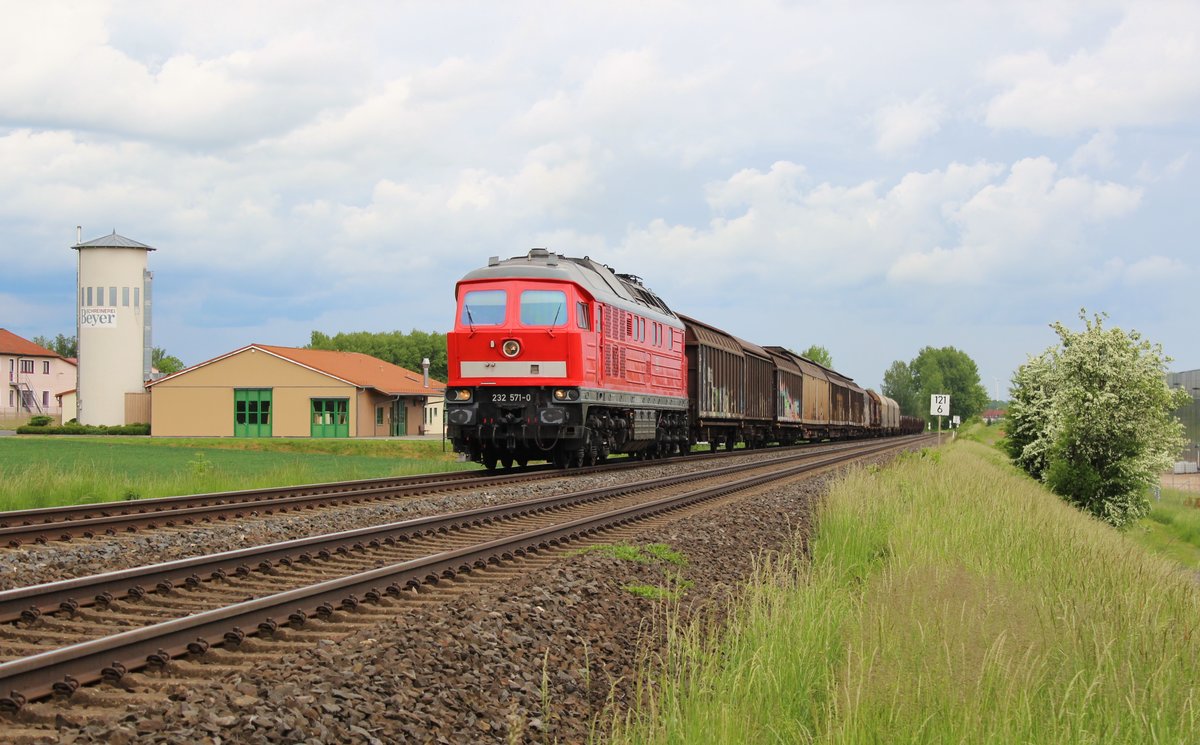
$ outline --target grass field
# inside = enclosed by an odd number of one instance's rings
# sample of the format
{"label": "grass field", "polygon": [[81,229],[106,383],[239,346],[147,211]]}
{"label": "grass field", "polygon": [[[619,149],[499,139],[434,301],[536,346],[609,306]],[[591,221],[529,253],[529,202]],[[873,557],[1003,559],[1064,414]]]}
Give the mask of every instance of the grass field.
{"label": "grass field", "polygon": [[799,553],[764,567],[730,623],[720,630],[677,629],[661,670],[643,679],[648,708],[615,726],[614,741],[628,743],[943,743],[1171,743],[1200,741],[1200,690],[1195,661],[1200,658],[1200,587],[1192,574],[1070,507],[1007,464],[995,448],[963,439],[932,455],[905,458],[891,468],[857,471],[833,489],[821,514],[809,561]]}
{"label": "grass field", "polygon": [[1151,514],[1131,527],[1128,532],[1132,538],[1146,547],[1193,570],[1200,570],[1200,497],[1197,493],[1163,488],[1160,499],[1152,499]]}
{"label": "grass field", "polygon": [[0,438],[0,510],[7,510],[275,486],[475,468],[474,464],[458,463],[452,451],[443,452],[441,441],[380,440],[162,439],[118,437],[56,437],[21,436]]}

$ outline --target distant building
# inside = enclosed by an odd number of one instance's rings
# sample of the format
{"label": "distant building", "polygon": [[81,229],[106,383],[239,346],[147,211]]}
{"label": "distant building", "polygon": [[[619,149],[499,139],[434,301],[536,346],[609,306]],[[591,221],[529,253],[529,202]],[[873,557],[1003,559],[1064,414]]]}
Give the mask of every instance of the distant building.
{"label": "distant building", "polygon": [[11,420],[25,419],[35,415],[47,415],[68,420],[74,417],[73,406],[66,417],[58,397],[62,393],[75,387],[76,367],[73,362],[5,329],[0,329],[0,368],[8,374],[7,394],[0,401],[0,419]]}
{"label": "distant building", "polygon": [[146,384],[150,394],[151,433],[158,436],[282,437],[381,437],[440,433],[444,384],[412,371],[361,353],[295,348],[253,344]]}
{"label": "distant building", "polygon": [[1186,459],[1195,460],[1197,456],[1196,452],[1200,442],[1200,369],[1167,374],[1167,383],[1169,387],[1186,390],[1192,397],[1191,403],[1175,411],[1175,415],[1183,422],[1189,443],[1188,450],[1183,455]]}
{"label": "distant building", "polygon": [[80,423],[94,425],[119,425],[147,421],[148,413],[144,384],[150,378],[152,313],[152,273],[148,271],[148,253],[157,249],[114,233],[70,247],[77,252],[77,297],[78,383],[65,388],[77,388],[75,398]]}
{"label": "distant building", "polygon": [[999,421],[1005,417],[1007,413],[1005,409],[988,409],[983,412],[981,416],[984,422],[989,425]]}

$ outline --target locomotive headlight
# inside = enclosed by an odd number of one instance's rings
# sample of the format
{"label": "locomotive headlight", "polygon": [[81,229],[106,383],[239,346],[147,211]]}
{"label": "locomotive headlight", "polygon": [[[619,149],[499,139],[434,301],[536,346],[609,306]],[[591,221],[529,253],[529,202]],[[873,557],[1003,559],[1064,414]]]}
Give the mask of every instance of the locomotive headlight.
{"label": "locomotive headlight", "polygon": [[553,396],[556,401],[577,401],[580,397],[580,392],[576,389],[566,389],[561,388],[553,390]]}
{"label": "locomotive headlight", "polygon": [[462,388],[453,390],[450,397],[452,401],[465,402],[470,401],[472,397],[472,389]]}
{"label": "locomotive headlight", "polygon": [[517,356],[521,350],[521,345],[516,339],[508,339],[503,342],[501,346],[501,352],[507,357],[512,358]]}

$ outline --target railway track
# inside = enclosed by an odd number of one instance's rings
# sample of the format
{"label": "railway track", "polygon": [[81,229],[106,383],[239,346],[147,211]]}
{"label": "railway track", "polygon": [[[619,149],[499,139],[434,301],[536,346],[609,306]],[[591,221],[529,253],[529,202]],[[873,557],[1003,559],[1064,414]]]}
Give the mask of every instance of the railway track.
{"label": "railway track", "polygon": [[[0,545],[15,548],[25,545],[115,535],[156,529],[192,526],[246,518],[257,515],[271,515],[341,506],[398,500],[443,493],[562,478],[565,472],[551,466],[536,466],[497,474],[465,471],[226,492],[0,512]],[[697,461],[735,457],[752,451],[741,451],[704,453],[652,461],[611,462],[607,465],[573,469],[571,474],[583,474],[615,469],[637,468],[676,461]],[[827,443],[817,443],[799,448],[833,448],[846,446]]]}
{"label": "railway track", "polygon": [[236,647],[250,636],[270,637],[287,627],[298,630],[314,618],[327,619],[371,605],[388,605],[433,585],[501,565],[520,557],[546,551],[741,490],[921,442],[917,437],[897,441],[857,443],[834,452],[805,452],[778,459],[475,510],[185,560],[0,593],[0,654],[9,661],[0,664],[0,706],[12,711],[50,694],[69,694],[84,685],[101,680],[117,681],[133,670],[164,667],[180,656],[203,656],[208,649],[220,646]]}

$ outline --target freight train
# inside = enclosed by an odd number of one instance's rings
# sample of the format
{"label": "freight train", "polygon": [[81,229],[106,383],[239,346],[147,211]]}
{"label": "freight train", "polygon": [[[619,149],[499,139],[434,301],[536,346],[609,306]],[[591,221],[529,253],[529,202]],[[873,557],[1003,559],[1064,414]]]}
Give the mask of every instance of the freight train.
{"label": "freight train", "polygon": [[449,369],[446,396],[448,434],[456,451],[492,470],[545,459],[563,467],[595,464],[618,452],[646,459],[688,452],[699,441],[731,450],[740,442],[750,449],[774,443],[886,436],[921,431],[925,424],[921,418],[901,416],[896,401],[856,385],[851,379],[779,346],[757,346],[700,321],[675,313],[635,275],[617,273],[587,257],[571,258],[536,247],[523,256],[501,261],[498,256],[457,282],[457,317],[448,338]]}

